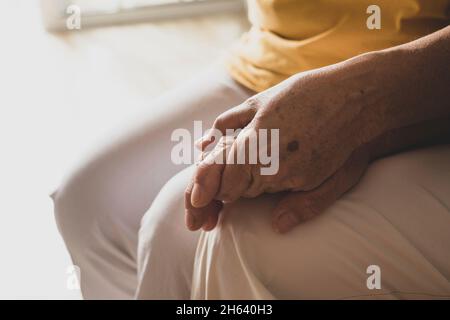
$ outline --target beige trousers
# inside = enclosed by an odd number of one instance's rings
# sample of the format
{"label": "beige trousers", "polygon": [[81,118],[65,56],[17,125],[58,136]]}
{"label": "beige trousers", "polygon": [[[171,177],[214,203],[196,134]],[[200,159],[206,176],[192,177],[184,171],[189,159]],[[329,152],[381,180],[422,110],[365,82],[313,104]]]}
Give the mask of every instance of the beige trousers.
{"label": "beige trousers", "polygon": [[[245,199],[223,209],[220,227],[211,232],[202,234],[197,246],[191,294],[194,299],[425,299],[450,298],[450,146],[442,146],[400,154],[380,160],[371,165],[359,184],[318,218],[299,226],[287,235],[278,235],[270,229],[270,215],[281,195],[265,195],[255,199]],[[378,275],[379,289],[374,287]]]}
{"label": "beige trousers", "polygon": [[252,93],[232,81],[221,68],[216,68],[159,99],[149,107],[167,110],[140,128],[135,129],[88,160],[68,176],[53,195],[57,223],[74,263],[81,268],[81,290],[86,299],[124,299],[185,298],[205,299],[277,298],[281,299],[416,298],[450,298],[450,146],[441,146],[398,155],[375,162],[358,185],[317,219],[302,225],[287,235],[276,235],[270,228],[270,213],[281,195],[264,195],[255,199],[244,199],[224,207],[219,227],[210,233],[190,232],[184,227],[183,191],[192,173],[191,167],[177,174],[183,167],[172,164],[170,154],[173,144],[169,137],[176,128],[192,128],[193,120],[203,120],[205,127],[209,126],[218,114],[248,98]]}
{"label": "beige trousers", "polygon": [[[139,256],[137,250],[141,220],[162,187],[172,176],[187,166],[174,164],[171,158],[172,149],[178,143],[170,140],[174,130],[184,128],[193,133],[194,121],[202,121],[204,130],[210,127],[218,115],[248,98],[253,94],[230,78],[222,65],[218,63],[209,70],[148,104],[153,116],[136,128],[131,128],[116,139],[93,155],[66,177],[53,195],[56,221],[74,263],[81,271],[80,281],[83,297],[89,299],[125,299],[144,296],[150,298],[189,298],[195,247],[199,234],[188,232],[183,225],[183,212],[179,211],[174,215],[154,216],[147,232],[153,234],[152,243],[145,254]],[[185,186],[180,184],[177,196]],[[155,207],[162,206],[155,203]]]}

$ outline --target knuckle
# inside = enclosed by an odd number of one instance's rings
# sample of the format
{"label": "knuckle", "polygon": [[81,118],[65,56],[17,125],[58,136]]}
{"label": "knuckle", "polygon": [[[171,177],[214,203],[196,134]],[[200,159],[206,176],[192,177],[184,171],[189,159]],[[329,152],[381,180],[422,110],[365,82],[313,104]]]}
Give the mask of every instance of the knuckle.
{"label": "knuckle", "polygon": [[248,108],[256,110],[261,106],[261,101],[255,96],[248,98],[244,103],[244,105]]}
{"label": "knuckle", "polygon": [[235,141],[235,137],[231,136],[224,136],[219,140],[218,145],[219,147],[224,148],[230,148]]}
{"label": "knuckle", "polygon": [[220,128],[225,124],[228,117],[226,113],[222,113],[224,114],[219,115],[215,120],[213,124],[213,128]]}

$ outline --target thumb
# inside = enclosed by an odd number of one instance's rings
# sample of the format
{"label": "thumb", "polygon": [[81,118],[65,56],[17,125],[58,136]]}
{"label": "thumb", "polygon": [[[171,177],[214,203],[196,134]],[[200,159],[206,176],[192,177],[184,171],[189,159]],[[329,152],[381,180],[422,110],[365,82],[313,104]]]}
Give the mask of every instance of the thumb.
{"label": "thumb", "polygon": [[337,200],[347,191],[357,183],[367,167],[368,163],[368,154],[365,147],[353,152],[349,159],[344,164],[344,165],[318,187],[310,191],[302,192],[291,192],[282,199],[275,209],[272,223],[274,230],[280,233],[285,233],[289,231],[297,225],[314,217],[323,212]]}

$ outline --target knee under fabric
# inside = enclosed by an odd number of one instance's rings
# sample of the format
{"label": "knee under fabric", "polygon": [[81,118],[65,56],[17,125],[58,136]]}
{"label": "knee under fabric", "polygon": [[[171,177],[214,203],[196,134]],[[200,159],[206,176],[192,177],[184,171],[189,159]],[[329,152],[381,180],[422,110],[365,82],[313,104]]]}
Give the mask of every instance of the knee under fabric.
{"label": "knee under fabric", "polygon": [[264,195],[255,199],[243,199],[234,204],[224,206],[219,228],[207,233],[203,232],[197,246],[191,297],[197,299],[375,299],[450,298],[450,259],[448,247],[450,239],[450,146],[442,146],[396,155],[376,162],[369,169],[358,185],[319,217],[301,225],[286,235],[279,235],[272,231],[270,224],[271,211],[279,199],[279,195]]}

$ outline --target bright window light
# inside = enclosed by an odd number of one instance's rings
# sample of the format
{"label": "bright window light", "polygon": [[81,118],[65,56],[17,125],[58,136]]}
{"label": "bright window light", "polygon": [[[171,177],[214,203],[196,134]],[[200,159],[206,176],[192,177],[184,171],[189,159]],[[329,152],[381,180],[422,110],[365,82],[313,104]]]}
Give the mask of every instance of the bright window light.
{"label": "bright window light", "polygon": [[59,30],[64,30],[66,10],[70,5],[75,5],[79,7],[81,12],[84,27],[88,27],[119,23],[123,23],[141,21],[149,21],[164,18],[171,18],[187,16],[198,14],[206,14],[219,12],[243,10],[245,7],[245,0],[40,0],[43,8],[44,23],[48,29]]}

